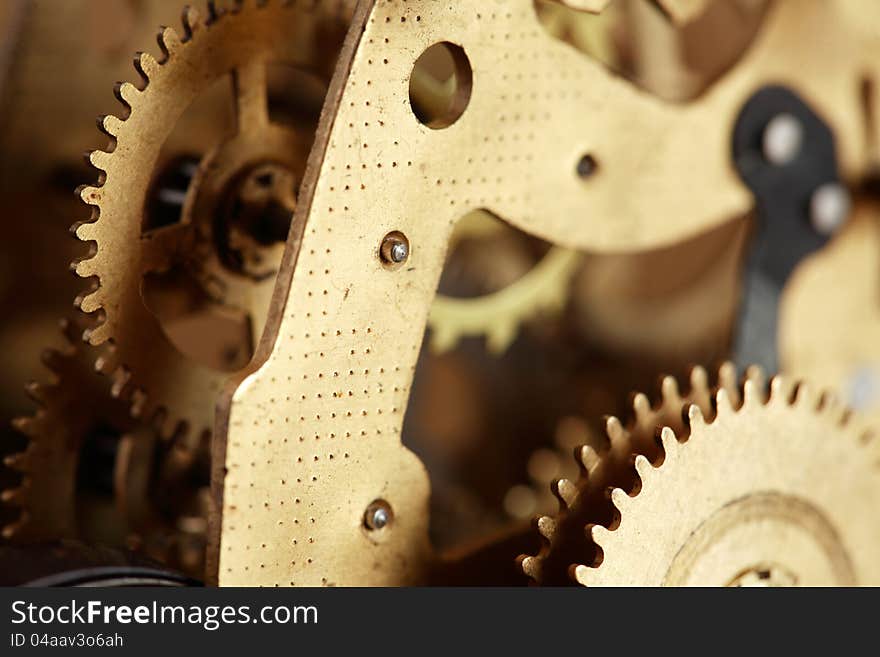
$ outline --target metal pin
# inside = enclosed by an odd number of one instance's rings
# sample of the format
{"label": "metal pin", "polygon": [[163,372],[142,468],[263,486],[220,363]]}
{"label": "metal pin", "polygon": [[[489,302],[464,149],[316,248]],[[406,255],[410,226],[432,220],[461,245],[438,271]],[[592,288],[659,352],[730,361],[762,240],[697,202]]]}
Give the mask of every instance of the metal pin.
{"label": "metal pin", "polygon": [[392,514],[390,506],[384,500],[377,500],[370,504],[367,508],[364,515],[364,524],[367,529],[372,530],[380,530],[388,526],[391,522],[392,518]]}
{"label": "metal pin", "polygon": [[810,199],[810,221],[814,229],[821,235],[830,236],[837,232],[846,221],[851,209],[851,199],[848,191],[841,183],[833,182],[821,185],[813,193]]}
{"label": "metal pin", "polygon": [[410,247],[409,242],[405,235],[398,231],[393,231],[384,237],[380,247],[380,256],[385,263],[391,265],[399,265],[406,262],[410,254]]}
{"label": "metal pin", "polygon": [[783,166],[792,162],[800,152],[803,140],[803,127],[799,119],[789,113],[780,113],[769,121],[762,134],[762,152],[765,159],[772,164],[778,166]]}

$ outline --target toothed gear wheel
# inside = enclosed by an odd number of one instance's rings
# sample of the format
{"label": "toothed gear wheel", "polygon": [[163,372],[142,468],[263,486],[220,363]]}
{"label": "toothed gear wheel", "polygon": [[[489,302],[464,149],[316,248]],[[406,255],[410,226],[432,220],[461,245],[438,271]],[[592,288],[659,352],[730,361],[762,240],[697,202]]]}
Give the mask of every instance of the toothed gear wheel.
{"label": "toothed gear wheel", "polygon": [[[614,416],[606,419],[606,446],[598,451],[587,445],[575,449],[575,460],[581,474],[576,480],[563,478],[553,482],[552,491],[560,504],[556,515],[545,515],[536,519],[535,524],[543,542],[537,555],[522,555],[517,559],[523,573],[537,583],[548,585],[572,584],[568,574],[569,565],[593,553],[593,546],[584,533],[584,527],[591,522],[610,522],[614,511],[606,495],[608,489],[614,487],[630,488],[635,477],[630,464],[634,453],[650,453],[655,449],[654,427],[662,424],[682,428],[681,408],[689,402],[708,412],[711,407],[711,388],[706,370],[698,366],[691,371],[689,391],[682,393],[675,378],[670,376],[663,378],[661,386],[662,397],[659,404],[652,406],[648,397],[643,392],[633,396],[633,419],[626,425]],[[729,363],[720,369],[719,384],[730,391],[734,389],[735,371]]]}
{"label": "toothed gear wheel", "polygon": [[[875,585],[880,581],[880,562],[877,558],[880,524],[875,511],[880,501],[880,470],[877,442],[831,395],[818,394],[805,384],[795,386],[782,377],[773,378],[767,395],[761,372],[751,369],[742,388],[717,388],[711,409],[688,403],[680,405],[684,421],[673,427],[662,421],[640,431],[630,455],[631,483],[606,489],[610,512],[589,510],[581,514],[588,548],[572,558],[568,574],[581,585],[642,586],[706,585],[710,586]],[[645,439],[659,435],[659,442]]]}
{"label": "toothed gear wheel", "polygon": [[[582,259],[578,251],[552,246],[534,266],[517,279],[495,291],[475,297],[464,298],[437,294],[429,312],[430,344],[434,353],[442,353],[455,347],[461,339],[468,337],[484,338],[488,351],[502,354],[515,339],[522,324],[538,316],[560,311],[567,301],[572,278]],[[490,238],[503,231],[503,225],[488,212],[477,211],[462,218],[453,235],[450,249],[465,238]]]}
{"label": "toothed gear wheel", "polygon": [[207,516],[207,498],[209,446],[204,440],[197,444],[186,443],[187,435],[160,436],[156,427],[135,421],[126,402],[112,397],[108,379],[93,371],[94,349],[78,340],[85,326],[82,320],[61,322],[62,346],[44,351],[43,361],[51,376],[49,383],[33,383],[26,389],[39,408],[33,416],[17,418],[13,426],[28,439],[25,451],[5,457],[4,464],[21,474],[21,484],[0,494],[3,503],[18,510],[18,520],[3,527],[3,537],[19,543],[75,539],[136,549],[158,560],[198,576],[202,576]]}
{"label": "toothed gear wheel", "polygon": [[[98,184],[79,189],[79,197],[93,209],[90,219],[73,227],[78,238],[91,244],[90,254],[72,265],[79,276],[91,279],[92,286],[76,300],[85,313],[97,313],[101,321],[83,337],[93,345],[105,345],[97,367],[115,378],[114,394],[131,399],[136,412],[152,415],[164,409],[173,423],[183,419],[196,433],[213,428],[214,398],[230,375],[244,365],[220,369],[199,363],[178,351],[147,304],[143,289],[148,276],[182,269],[211,301],[244,312],[252,321],[248,349],[256,341],[260,324],[265,320],[295,200],[295,186],[301,182],[317,119],[305,125],[276,123],[270,115],[267,97],[267,66],[280,64],[328,83],[354,4],[351,0],[323,3],[244,0],[229,10],[217,10],[212,2],[204,19],[191,7],[183,12],[183,34],[165,27],[158,36],[162,59],[141,52],[134,61],[143,83],[118,85],[115,93],[126,109],[122,118],[105,116],[98,125],[112,141],[109,149],[91,152],[88,160],[100,172]],[[162,149],[183,111],[224,77],[231,77],[235,133],[219,143],[207,144],[196,169],[187,171],[191,180],[182,193],[180,221],[158,226],[146,223],[146,209],[161,182],[160,160],[166,157]],[[264,240],[259,231],[272,221],[273,240]],[[266,207],[271,206],[275,214],[266,219]],[[232,219],[222,213],[234,206]],[[275,226],[280,215],[289,223]]]}

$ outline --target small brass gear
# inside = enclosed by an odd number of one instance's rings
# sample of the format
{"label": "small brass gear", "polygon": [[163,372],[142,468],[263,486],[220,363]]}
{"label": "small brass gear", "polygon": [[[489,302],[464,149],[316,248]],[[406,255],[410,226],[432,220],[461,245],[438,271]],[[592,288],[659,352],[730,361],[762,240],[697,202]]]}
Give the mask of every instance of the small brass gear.
{"label": "small brass gear", "polygon": [[[91,245],[90,253],[72,265],[77,274],[93,283],[75,302],[83,312],[98,313],[100,321],[83,336],[91,345],[106,345],[97,365],[116,379],[115,394],[132,399],[134,412],[152,414],[166,408],[171,422],[186,420],[196,433],[213,428],[213,399],[231,373],[245,365],[264,322],[295,202],[295,186],[301,181],[313,137],[314,122],[276,122],[269,113],[269,65],[280,64],[326,86],[354,6],[350,0],[322,3],[241,0],[225,11],[210,3],[206,18],[190,7],[183,12],[183,33],[164,27],[158,37],[162,59],[141,52],[134,61],[142,84],[122,83],[115,91],[125,110],[124,117],[104,116],[98,126],[112,140],[109,149],[90,152],[89,161],[99,172],[99,184],[80,188],[79,196],[92,210],[91,218],[74,226],[75,236]],[[243,313],[242,332],[218,352],[229,354],[228,366],[211,367],[184,355],[175,347],[145,293],[147,280],[177,273],[203,296],[223,309]],[[204,93],[217,89],[215,82],[231,77],[235,132],[170,172],[188,180],[179,188],[165,186],[162,147],[185,109]],[[150,223],[146,209],[154,199],[176,194],[180,220]],[[242,360],[239,347],[245,341],[248,351]],[[217,331],[201,332],[201,341]]]}
{"label": "small brass gear", "polygon": [[[438,294],[432,305],[427,323],[431,331],[430,344],[434,353],[441,353],[453,348],[464,337],[483,337],[489,352],[502,353],[512,343],[523,323],[537,316],[560,311],[568,299],[571,280],[582,259],[580,252],[552,245],[539,261],[521,276],[501,289],[477,297],[461,298]],[[462,218],[453,234],[451,246],[468,237],[490,237],[502,227],[493,216],[484,211],[476,211]]]}
{"label": "small brass gear", "polygon": [[[661,424],[682,427],[681,408],[690,402],[708,413],[711,408],[711,389],[705,368],[696,367],[691,370],[689,389],[683,393],[674,377],[664,377],[661,384],[662,397],[659,404],[652,406],[647,394],[639,393],[633,396],[633,419],[625,425],[615,416],[606,419],[607,445],[598,451],[587,444],[575,449],[575,461],[581,473],[577,480],[563,478],[553,482],[551,488],[559,503],[559,511],[554,515],[543,515],[536,520],[536,527],[544,541],[537,555],[521,555],[518,559],[522,572],[538,584],[553,585],[571,584],[568,574],[569,565],[592,550],[593,546],[584,534],[584,527],[596,517],[608,523],[613,516],[613,508],[605,494],[609,487],[630,487],[635,477],[631,464],[633,453],[651,452],[655,449],[654,427]],[[735,371],[732,365],[727,364],[720,369],[719,384],[728,389],[734,389]]]}

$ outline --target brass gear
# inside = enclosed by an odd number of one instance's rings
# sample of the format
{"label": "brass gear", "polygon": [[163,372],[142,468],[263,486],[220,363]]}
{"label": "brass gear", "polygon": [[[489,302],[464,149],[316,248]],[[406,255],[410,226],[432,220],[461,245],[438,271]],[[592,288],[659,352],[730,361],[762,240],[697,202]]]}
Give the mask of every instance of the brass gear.
{"label": "brass gear", "polygon": [[[93,209],[91,218],[74,226],[76,237],[93,245],[88,255],[72,265],[79,276],[92,279],[94,285],[77,299],[77,306],[86,313],[99,313],[100,321],[83,336],[92,345],[106,344],[97,366],[115,377],[114,394],[131,400],[134,413],[152,415],[166,408],[171,421],[186,420],[197,433],[213,428],[213,400],[231,373],[242,367],[214,368],[192,361],[176,349],[147,303],[143,288],[147,275],[166,274],[179,268],[212,301],[240,310],[252,319],[251,347],[266,316],[288,226],[275,226],[276,238],[268,245],[248,235],[248,210],[219,227],[217,218],[229,204],[229,187],[245,204],[270,205],[289,222],[295,200],[293,186],[301,180],[313,136],[311,128],[281,127],[270,119],[267,96],[267,64],[281,63],[328,81],[354,2],[311,3],[247,0],[235,3],[231,10],[219,10],[211,2],[205,20],[191,7],[183,11],[183,36],[171,28],[163,28],[158,37],[163,56],[160,61],[143,52],[136,57],[135,66],[143,81],[142,87],[123,82],[115,93],[125,107],[125,118],[105,116],[98,125],[112,141],[108,150],[91,152],[88,160],[100,172],[98,185],[82,187],[78,196]],[[202,158],[185,193],[180,222],[146,229],[144,210],[157,183],[156,168],[163,144],[183,111],[213,83],[231,75],[236,127],[235,134],[215,146]],[[277,199],[261,197],[254,180],[270,187],[281,184]]]}
{"label": "brass gear", "polygon": [[695,406],[687,407],[687,430],[661,429],[663,461],[654,467],[644,455],[634,456],[640,484],[630,495],[618,488],[610,492],[616,518],[607,526],[595,525],[587,531],[601,552],[597,560],[571,568],[577,582],[587,585],[766,585],[847,586],[880,584],[880,561],[876,560],[880,526],[875,510],[880,502],[880,466],[875,441],[832,396],[816,394],[806,383],[796,386],[780,376],[772,380],[768,397],[760,380],[746,379],[740,405],[723,390],[716,392],[716,415],[710,420]]}
{"label": "brass gear", "polygon": [[[535,555],[522,555],[517,559],[523,573],[539,584],[552,585],[571,584],[568,574],[569,565],[590,552],[593,547],[584,533],[584,527],[597,518],[609,523],[614,511],[605,493],[611,487],[629,488],[635,476],[630,465],[633,453],[651,453],[655,450],[654,427],[658,425],[683,426],[681,408],[690,402],[708,413],[711,408],[711,390],[707,371],[699,366],[691,370],[689,390],[682,394],[675,377],[664,377],[661,384],[661,401],[654,407],[644,393],[633,395],[633,417],[626,425],[614,416],[606,419],[607,445],[599,451],[588,445],[575,449],[575,459],[581,473],[577,480],[561,479],[553,482],[552,490],[560,505],[556,515],[543,515],[534,522],[543,540],[540,551]],[[720,385],[732,390],[736,370],[729,364],[722,367],[719,374]]]}
{"label": "brass gear", "polygon": [[[714,394],[714,404],[705,398],[689,403],[675,393],[664,392],[664,403],[672,414],[656,413],[637,401],[635,420],[623,432],[615,419],[608,421],[619,448],[619,473],[609,478],[600,467],[610,458],[592,459],[588,474],[576,483],[557,486],[566,505],[557,520],[544,519],[545,548],[539,556],[520,558],[525,570],[545,583],[578,583],[588,585],[836,585],[875,584],[880,576],[876,553],[880,522],[870,522],[880,498],[880,477],[876,448],[868,435],[831,396],[815,394],[807,385],[794,386],[781,377],[773,378],[767,399],[762,372],[751,368],[742,387],[731,385],[732,368],[728,365]],[[590,482],[589,472],[597,472],[599,481]]]}
{"label": "brass gear", "polygon": [[[476,297],[462,298],[438,294],[435,298],[428,317],[428,326],[431,330],[430,345],[434,353],[442,353],[455,347],[463,337],[484,337],[487,349],[494,353],[503,353],[513,341],[523,323],[539,315],[561,311],[567,301],[571,280],[582,259],[578,251],[553,245],[534,266],[513,282],[496,291]],[[496,229],[501,227],[488,212],[476,211],[462,218],[453,234],[450,249],[463,238],[476,236],[491,238]]]}
{"label": "brass gear", "polygon": [[33,383],[26,388],[39,407],[34,416],[16,418],[14,425],[28,440],[25,451],[5,457],[4,464],[20,473],[21,484],[1,492],[0,501],[18,509],[18,520],[2,528],[3,538],[21,543],[70,539],[129,547],[197,576],[202,576],[207,515],[209,448],[207,441],[195,446],[186,443],[179,434],[170,439],[161,438],[156,428],[134,420],[125,401],[112,397],[108,378],[94,371],[94,348],[78,340],[86,326],[79,320],[61,322],[63,346],[45,350],[43,360],[52,377],[49,383]]}

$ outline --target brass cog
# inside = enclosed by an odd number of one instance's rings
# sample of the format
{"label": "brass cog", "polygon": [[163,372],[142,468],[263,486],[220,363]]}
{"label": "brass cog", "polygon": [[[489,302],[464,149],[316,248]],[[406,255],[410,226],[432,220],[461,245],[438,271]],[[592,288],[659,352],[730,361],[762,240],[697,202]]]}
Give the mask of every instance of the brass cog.
{"label": "brass cog", "polygon": [[1,501],[18,509],[18,520],[3,527],[3,537],[20,543],[73,539],[131,548],[197,576],[202,576],[207,515],[209,446],[206,440],[195,446],[187,444],[179,434],[170,439],[161,438],[157,427],[146,425],[132,418],[127,402],[111,396],[109,379],[94,371],[94,348],[78,340],[86,325],[82,322],[62,321],[63,347],[44,351],[43,361],[51,375],[50,383],[32,384],[26,388],[39,407],[34,416],[18,418],[13,424],[29,441],[24,451],[5,457],[4,464],[20,473],[22,480],[17,487],[2,491]]}
{"label": "brass cog", "polygon": [[586,528],[594,548],[573,563],[569,573],[580,585],[695,585],[728,586],[765,585],[876,585],[880,580],[880,561],[876,559],[880,528],[875,512],[880,501],[880,471],[876,443],[832,396],[817,394],[805,384],[795,386],[779,376],[772,380],[768,397],[761,377],[753,371],[742,387],[742,401],[722,388],[715,393],[715,415],[706,414],[698,405],[684,405],[687,420],[682,427],[664,426],[660,434],[661,454],[652,461],[650,452],[634,449],[634,468],[638,475],[632,487],[614,487],[609,496],[614,512],[609,520],[593,514]]}
{"label": "brass cog", "polygon": [[[711,391],[707,371],[699,366],[691,370],[689,390],[682,394],[675,378],[667,375],[661,382],[661,401],[654,407],[644,393],[633,395],[633,418],[625,425],[615,416],[606,419],[607,445],[598,451],[587,444],[575,449],[575,460],[581,475],[575,479],[563,478],[552,482],[551,487],[560,507],[555,515],[547,514],[538,518],[534,524],[544,541],[536,555],[522,555],[517,559],[523,573],[539,584],[552,585],[571,584],[568,574],[569,565],[593,552],[593,546],[584,534],[584,527],[591,522],[611,522],[614,510],[605,493],[610,488],[630,488],[636,478],[631,466],[633,453],[656,454],[657,448],[654,437],[654,427],[661,425],[683,428],[681,408],[690,402],[708,414],[711,409]],[[727,363],[719,372],[719,384],[727,390],[735,390],[735,369]]]}
{"label": "brass cog", "polygon": [[[461,298],[438,294],[435,298],[428,317],[428,325],[431,330],[430,346],[436,354],[453,349],[461,339],[467,337],[483,337],[488,350],[494,353],[502,353],[511,345],[523,323],[539,315],[561,311],[568,297],[571,280],[582,259],[579,251],[553,246],[535,265],[516,280],[496,291],[473,298]],[[476,211],[462,218],[453,235],[450,248],[465,237],[490,237],[498,226],[488,212]]]}
{"label": "brass cog", "polygon": [[[250,351],[241,359],[236,347],[244,340],[252,350],[265,320],[295,201],[294,187],[301,180],[313,136],[314,125],[293,128],[274,123],[267,98],[267,65],[281,63],[327,83],[354,5],[350,0],[328,3],[283,3],[279,1],[243,0],[229,10],[219,10],[211,2],[205,20],[191,7],[183,12],[183,34],[165,27],[157,37],[163,54],[161,61],[141,52],[134,62],[143,84],[121,83],[115,93],[125,107],[124,119],[106,115],[98,125],[112,141],[108,150],[91,152],[88,160],[100,172],[98,185],[82,187],[78,196],[93,209],[90,219],[73,227],[77,238],[92,244],[89,255],[72,265],[79,276],[92,279],[94,285],[77,299],[77,306],[86,313],[98,313],[101,321],[83,337],[93,345],[106,344],[97,366],[115,377],[114,395],[131,399],[134,412],[151,415],[166,408],[172,421],[186,420],[197,433],[212,429],[214,400],[228,376],[248,362]],[[231,75],[236,133],[208,150],[188,174],[192,181],[181,192],[181,221],[167,225],[147,226],[145,210],[160,180],[155,170],[165,141],[182,112],[214,82]],[[175,347],[147,300],[146,282],[154,277],[181,273],[186,282],[222,309],[243,313],[246,336],[232,340],[228,366],[210,367],[185,356]]]}

